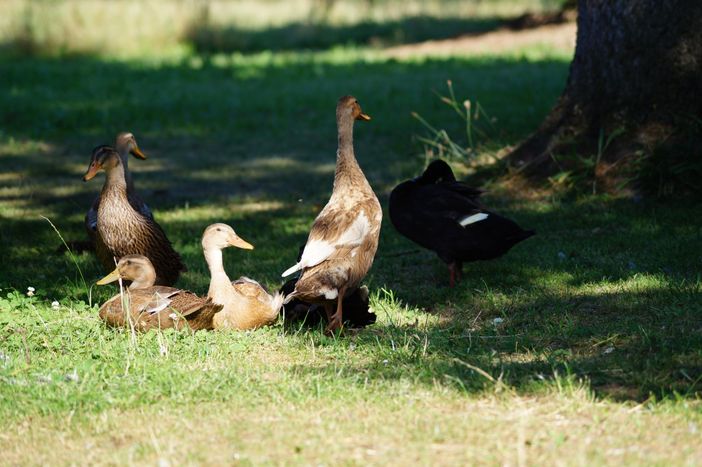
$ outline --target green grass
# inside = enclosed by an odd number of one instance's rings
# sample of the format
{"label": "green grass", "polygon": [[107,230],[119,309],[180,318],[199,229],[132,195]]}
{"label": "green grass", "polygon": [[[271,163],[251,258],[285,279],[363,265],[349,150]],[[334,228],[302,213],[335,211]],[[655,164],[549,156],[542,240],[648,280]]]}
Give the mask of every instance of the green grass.
{"label": "green grass", "polygon": [[490,151],[515,143],[535,128],[554,102],[566,78],[569,54],[530,46],[498,56],[389,59],[380,51],[349,46],[318,52],[148,56],[122,60],[92,57],[0,59],[0,258],[0,445],[7,464],[84,463],[282,463],[695,464],[701,457],[702,300],[700,243],[702,231],[693,205],[597,196],[568,197],[512,190],[493,182],[488,203],[539,233],[500,260],[466,265],[464,282],[449,290],[445,266],[432,253],[421,251],[394,231],[386,216],[376,262],[367,279],[378,324],[332,339],[319,330],[276,326],[251,332],[151,333],[135,336],[103,327],[96,308],[115,290],[90,286],[104,273],[88,252],[75,257],[89,288],[44,216],[50,218],[67,240],[83,240],[83,215],[103,181],[80,182],[93,146],[111,142],[118,131],[133,130],[149,160],[131,162],[137,187],[189,267],[178,285],[204,294],[209,280],[200,245],[200,233],[212,222],[227,222],[256,247],[253,252],[225,251],[225,265],[233,278],[244,273],[276,289],[280,272],[293,263],[312,220],[331,192],[336,144],[333,106],[340,95],[353,92],[374,120],[356,125],[356,152],[384,207],[393,185],[423,169],[422,146],[411,138],[426,131],[410,114],[414,111],[459,139],[464,123],[434,95],[450,78],[459,97],[478,101],[496,120],[497,134],[478,149]]}

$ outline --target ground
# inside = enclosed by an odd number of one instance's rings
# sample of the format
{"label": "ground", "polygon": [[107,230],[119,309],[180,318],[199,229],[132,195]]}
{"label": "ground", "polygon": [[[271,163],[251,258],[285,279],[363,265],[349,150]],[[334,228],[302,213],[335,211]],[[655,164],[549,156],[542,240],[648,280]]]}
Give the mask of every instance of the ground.
{"label": "ground", "polygon": [[[422,171],[427,153],[417,137],[428,136],[412,111],[465,146],[465,124],[433,92],[445,93],[449,78],[459,98],[481,103],[494,127],[478,144],[479,153],[496,154],[532,132],[553,104],[564,84],[572,51],[572,25],[548,26],[551,30],[507,32],[491,19],[478,30],[444,44],[339,45],[329,49],[204,54],[181,50],[116,58],[97,55],[0,57],[0,218],[0,445],[3,464],[345,463],[350,464],[641,464],[694,465],[701,461],[702,324],[700,227],[695,208],[685,203],[566,191],[561,177],[538,189],[501,178],[473,178],[488,187],[487,203],[538,234],[496,261],[466,265],[464,282],[449,290],[446,265],[397,234],[387,219],[387,196],[395,184]],[[252,332],[153,332],[141,335],[107,329],[97,317],[97,307],[116,290],[93,285],[103,272],[91,253],[67,253],[62,241],[84,240],[83,216],[103,181],[81,182],[93,146],[110,142],[118,131],[133,131],[149,159],[129,162],[138,188],[189,268],[178,285],[200,293],[207,291],[208,275],[199,239],[208,224],[225,221],[256,248],[252,251],[225,251],[225,266],[233,278],[245,274],[274,289],[281,284],[280,272],[293,264],[311,223],[331,192],[336,144],[334,109],[338,96],[353,93],[373,121],[356,123],[355,151],[386,212],[376,263],[366,279],[378,324],[330,338],[319,330],[277,325]],[[469,176],[468,161],[451,159],[458,173]],[[484,48],[489,36],[501,38],[497,47]]]}

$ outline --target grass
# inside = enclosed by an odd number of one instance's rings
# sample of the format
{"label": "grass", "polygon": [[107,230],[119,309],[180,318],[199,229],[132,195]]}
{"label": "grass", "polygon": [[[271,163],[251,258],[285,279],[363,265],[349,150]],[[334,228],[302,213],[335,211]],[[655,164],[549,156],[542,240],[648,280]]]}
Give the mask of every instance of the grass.
{"label": "grass", "polygon": [[149,160],[131,162],[137,187],[190,269],[178,284],[203,294],[209,280],[198,239],[210,222],[226,221],[257,248],[251,252],[225,251],[225,264],[232,277],[247,274],[276,289],[280,272],[293,262],[311,222],[330,192],[336,144],[333,111],[338,96],[353,92],[373,121],[356,125],[356,149],[361,164],[385,207],[390,188],[423,168],[422,144],[411,136],[426,134],[412,111],[459,140],[466,124],[431,91],[443,92],[450,78],[459,101],[481,102],[499,130],[475,149],[490,152],[515,143],[535,128],[558,96],[566,77],[570,54],[540,46],[523,47],[497,55],[394,59],[374,48],[337,46],[327,50],[218,54],[147,54],[127,59],[87,56],[67,58],[0,58],[0,223],[0,444],[6,464],[133,463],[296,463],[667,464],[690,465],[700,461],[702,338],[700,227],[693,207],[681,203],[587,195],[565,197],[492,182],[488,203],[539,234],[497,261],[467,265],[464,282],[449,290],[444,264],[398,235],[385,219],[377,261],[367,279],[378,324],[331,339],[318,330],[277,326],[246,333],[147,333],[132,340],[129,333],[106,329],[97,317],[97,305],[115,293],[114,288],[90,287],[103,273],[91,254],[67,255],[47,216],[67,240],[83,239],[82,217],[103,179],[81,183],[92,146],[110,141],[118,131],[134,131]]}
{"label": "grass", "polygon": [[0,3],[0,49],[44,56],[89,55],[132,57],[146,53],[171,54],[193,49],[203,52],[222,51],[256,51],[272,49],[324,48],[337,44],[376,45],[409,42],[464,33],[484,31],[498,24],[500,19],[520,14],[525,10],[538,11],[558,9],[564,0],[367,0],[362,2],[354,0],[235,0],[121,0],[117,3],[94,0],[5,0]]}

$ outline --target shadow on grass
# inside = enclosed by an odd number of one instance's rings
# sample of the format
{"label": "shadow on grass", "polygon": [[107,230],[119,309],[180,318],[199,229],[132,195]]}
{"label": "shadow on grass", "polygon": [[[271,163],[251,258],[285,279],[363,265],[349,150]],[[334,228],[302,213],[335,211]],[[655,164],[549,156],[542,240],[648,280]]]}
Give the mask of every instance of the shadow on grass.
{"label": "shadow on grass", "polygon": [[438,18],[426,16],[417,16],[395,21],[383,22],[368,21],[352,25],[336,26],[322,23],[306,22],[288,24],[284,26],[268,28],[264,30],[247,30],[233,27],[197,26],[188,31],[186,39],[199,53],[274,51],[308,49],[324,49],[336,46],[386,46],[418,42],[433,39],[443,39],[467,34],[476,35],[496,29],[504,23],[496,18],[464,19]]}
{"label": "shadow on grass", "polygon": [[[496,326],[490,316],[475,316],[459,312],[438,325],[425,325],[419,320],[412,324],[380,325],[362,332],[348,332],[346,338],[356,346],[378,349],[371,362],[345,369],[346,379],[352,373],[360,386],[370,381],[402,379],[430,385],[445,384],[467,392],[511,389],[521,393],[536,391],[546,383],[553,387],[590,387],[597,396],[621,400],[642,401],[651,398],[697,398],[702,390],[702,335],[690,329],[700,329],[702,293],[701,287],[692,285],[679,290],[661,288],[638,292],[625,292],[606,295],[585,294],[571,300],[545,297],[513,307],[503,322]],[[291,372],[332,378],[340,376],[339,364],[311,367],[304,365],[294,366]],[[312,329],[301,332],[315,334],[322,330]],[[326,345],[337,345],[329,339]]]}
{"label": "shadow on grass", "polygon": [[[422,131],[408,114],[414,110],[452,133],[461,133],[462,125],[431,93],[451,77],[455,88],[476,96],[505,130],[504,144],[513,143],[537,125],[562,88],[568,64],[559,60],[465,59],[368,62],[358,56],[340,60],[314,55],[272,59],[263,55],[256,57],[191,57],[174,64],[104,62],[88,58],[67,60],[26,60],[4,63],[0,83],[7,92],[0,94],[0,160],[3,164],[0,198],[0,256],[13,267],[0,270],[1,288],[35,286],[46,300],[85,297],[75,267],[67,256],[50,256],[61,242],[40,215],[51,217],[67,239],[83,239],[83,216],[103,180],[87,184],[80,181],[92,147],[111,140],[118,131],[133,130],[150,160],[131,163],[137,186],[191,270],[181,279],[182,286],[204,292],[208,279],[199,241],[204,226],[217,221],[227,222],[257,247],[251,254],[227,252],[224,259],[233,278],[244,273],[275,287],[280,272],[293,263],[310,223],[330,194],[336,144],[333,109],[338,95],[354,93],[374,120],[356,128],[356,145],[359,161],[385,206],[388,192],[396,182],[421,171],[422,162],[409,136]],[[466,264],[465,279],[456,289],[447,289],[444,265],[431,252],[397,255],[418,248],[398,235],[386,219],[376,262],[368,280],[371,290],[391,291],[399,307],[378,312],[382,322],[350,338],[362,346],[379,348],[376,360],[358,371],[379,378],[413,378],[428,384],[450,384],[471,391],[483,388],[485,379],[459,361],[478,367],[521,390],[559,373],[587,377],[600,392],[637,400],[649,394],[691,396],[699,391],[702,315],[699,285],[699,225],[685,205],[651,204],[595,198],[576,202],[533,203],[495,198],[488,204],[539,233],[496,262]],[[394,320],[406,304],[417,321],[428,315],[439,323],[423,327]],[[90,284],[102,273],[91,255],[77,257]],[[292,371],[319,373],[332,378],[333,368],[299,366]],[[108,289],[99,290],[96,299],[111,295]]]}

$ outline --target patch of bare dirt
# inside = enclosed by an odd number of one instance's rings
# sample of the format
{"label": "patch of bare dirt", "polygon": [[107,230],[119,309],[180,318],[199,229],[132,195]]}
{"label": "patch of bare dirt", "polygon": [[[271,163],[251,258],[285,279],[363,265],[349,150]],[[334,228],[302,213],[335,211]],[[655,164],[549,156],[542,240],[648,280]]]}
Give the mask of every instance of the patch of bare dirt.
{"label": "patch of bare dirt", "polygon": [[573,51],[575,46],[576,32],[576,22],[567,22],[560,24],[546,24],[538,27],[516,30],[505,27],[487,33],[467,35],[449,39],[427,41],[419,43],[397,46],[386,49],[384,53],[393,58],[403,58],[423,56],[475,55],[489,53],[501,53],[535,45],[545,45],[549,47],[567,52]]}

